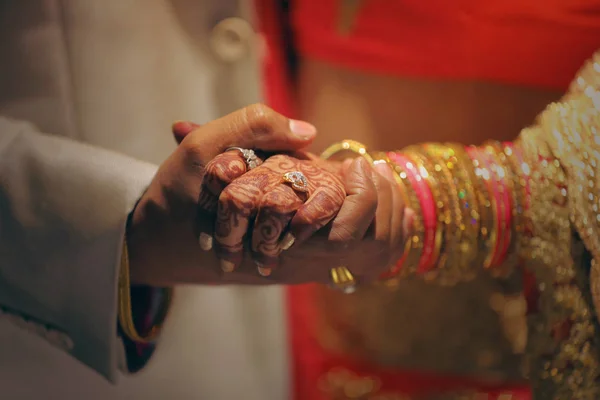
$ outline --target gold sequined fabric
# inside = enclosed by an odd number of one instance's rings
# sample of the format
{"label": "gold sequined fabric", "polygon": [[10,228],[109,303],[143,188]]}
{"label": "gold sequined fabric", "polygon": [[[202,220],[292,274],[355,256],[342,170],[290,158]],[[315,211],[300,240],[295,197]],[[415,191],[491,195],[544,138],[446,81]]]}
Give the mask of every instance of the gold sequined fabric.
{"label": "gold sequined fabric", "polygon": [[316,334],[324,348],[335,353],[350,354],[380,365],[445,373],[471,375],[499,382],[506,380],[523,380],[521,364],[526,337],[525,302],[519,291],[519,280],[507,281],[496,280],[483,273],[472,281],[459,284],[454,287],[444,287],[415,278],[408,278],[399,282],[393,290],[376,287],[363,287],[350,296],[323,287],[318,294],[320,321]]}
{"label": "gold sequined fabric", "polygon": [[585,65],[574,81],[569,92],[561,102],[549,106],[538,118],[535,125],[523,131],[514,145],[522,152],[524,166],[512,168],[515,183],[526,173],[530,181],[531,205],[522,217],[526,228],[517,230],[517,245],[511,261],[520,260],[536,280],[535,290],[539,293],[536,312],[527,317],[518,272],[500,280],[481,270],[474,278],[450,287],[412,277],[404,278],[387,287],[367,286],[348,296],[323,288],[318,293],[319,323],[314,334],[325,349],[380,365],[479,377],[494,382],[520,381],[528,376],[536,399],[600,400],[600,343],[597,317],[600,303],[600,53]]}
{"label": "gold sequined fabric", "polygon": [[600,67],[600,54],[596,54],[579,73],[563,102],[550,105],[540,116],[538,125],[522,133],[519,141],[534,168],[532,172],[532,204],[530,217],[534,232],[532,240],[523,250],[523,256],[528,258],[530,270],[535,274],[540,294],[538,304],[541,310],[529,320],[530,333],[528,343],[531,377],[536,399],[600,399],[600,348],[598,324],[590,291],[589,270],[591,260],[586,262],[584,251],[577,251],[580,238],[597,263],[599,255],[600,223],[597,192],[600,187],[600,139],[597,131],[600,127],[599,109]]}

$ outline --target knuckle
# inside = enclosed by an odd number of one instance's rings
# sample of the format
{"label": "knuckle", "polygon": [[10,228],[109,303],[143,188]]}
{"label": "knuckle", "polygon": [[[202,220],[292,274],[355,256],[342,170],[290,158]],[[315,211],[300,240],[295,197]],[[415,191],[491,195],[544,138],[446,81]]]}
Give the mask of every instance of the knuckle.
{"label": "knuckle", "polygon": [[207,163],[205,167],[207,180],[208,179],[218,179],[219,175],[220,166],[222,165],[222,155],[219,155]]}
{"label": "knuckle", "polygon": [[363,205],[366,212],[374,213],[378,205],[378,200],[379,196],[376,187],[371,183],[364,182],[364,184],[357,185],[354,190],[355,196],[352,197],[358,200]]}
{"label": "knuckle", "polygon": [[243,116],[244,122],[250,132],[255,136],[262,136],[272,131],[275,116],[275,112],[267,106],[261,103],[257,103],[246,107],[243,111]]}
{"label": "knuckle", "polygon": [[204,174],[206,171],[207,164],[205,155],[203,151],[203,147],[196,144],[194,141],[190,140],[183,143],[177,148],[177,152],[182,155],[182,159],[186,169],[194,173],[200,174]]}
{"label": "knuckle", "polygon": [[270,157],[269,157],[268,161],[269,161],[272,163],[276,163],[278,164],[282,162],[290,161],[292,159],[288,156],[283,154],[277,154]]}
{"label": "knuckle", "polygon": [[219,196],[219,210],[223,213],[234,213],[243,217],[247,217],[255,211],[257,207],[257,193],[245,187],[245,185],[234,182],[225,187]]}
{"label": "knuckle", "polygon": [[310,227],[315,224],[314,217],[310,211],[308,210],[302,210],[302,211],[295,214],[294,221],[296,226],[301,228],[305,228]]}
{"label": "knuckle", "polygon": [[235,189],[235,184],[233,184],[228,186],[223,190],[219,196],[219,200],[218,201],[220,206],[229,208],[229,207],[233,206],[238,202],[237,193]]}
{"label": "knuckle", "polygon": [[356,241],[357,232],[349,227],[344,225],[340,225],[330,231],[329,240],[339,245],[343,245],[345,247],[351,244]]}

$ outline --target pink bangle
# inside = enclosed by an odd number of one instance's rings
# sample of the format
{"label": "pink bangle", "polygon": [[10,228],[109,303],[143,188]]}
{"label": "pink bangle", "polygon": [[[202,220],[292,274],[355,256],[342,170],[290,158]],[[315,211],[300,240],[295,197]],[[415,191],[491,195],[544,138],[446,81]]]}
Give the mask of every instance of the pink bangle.
{"label": "pink bangle", "polygon": [[433,257],[435,245],[435,235],[437,227],[437,220],[435,208],[435,204],[431,190],[417,169],[414,163],[403,154],[393,153],[389,153],[388,157],[405,171],[410,182],[419,200],[423,217],[424,233],[423,247],[420,260],[418,266],[417,273],[423,274],[429,271],[435,267],[435,261]]}

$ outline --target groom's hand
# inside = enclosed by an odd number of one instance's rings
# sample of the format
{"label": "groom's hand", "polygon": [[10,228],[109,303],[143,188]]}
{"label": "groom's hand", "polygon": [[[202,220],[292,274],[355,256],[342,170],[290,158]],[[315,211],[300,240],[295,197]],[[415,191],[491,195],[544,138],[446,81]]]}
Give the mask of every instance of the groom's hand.
{"label": "groom's hand", "polygon": [[258,149],[271,152],[286,152],[298,150],[310,144],[317,133],[313,126],[303,122],[290,120],[262,105],[253,105],[202,126],[189,126],[190,130],[181,140],[181,144],[159,168],[152,182],[134,210],[127,233],[132,279],[133,283],[150,284],[157,286],[179,283],[220,282],[221,276],[218,260],[210,253],[201,251],[195,226],[202,183],[208,162],[231,146]]}

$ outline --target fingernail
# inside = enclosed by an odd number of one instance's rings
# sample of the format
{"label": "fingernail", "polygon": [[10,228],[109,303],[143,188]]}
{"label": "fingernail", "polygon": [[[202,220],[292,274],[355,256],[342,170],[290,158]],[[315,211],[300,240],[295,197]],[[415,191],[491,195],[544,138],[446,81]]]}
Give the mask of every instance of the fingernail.
{"label": "fingernail", "polygon": [[174,122],[172,126],[172,130],[177,133],[183,134],[187,134],[195,128],[193,123],[192,125],[192,123],[188,121],[179,120]]}
{"label": "fingernail", "polygon": [[289,119],[289,125],[291,132],[300,138],[304,140],[308,140],[313,138],[316,134],[316,128],[311,124],[304,121]]}
{"label": "fingernail", "polygon": [[388,164],[385,160],[377,160],[373,163],[375,170],[381,174],[381,175],[390,181],[394,182],[394,178],[392,170]]}
{"label": "fingernail", "polygon": [[199,244],[202,250],[207,251],[211,250],[213,245],[213,238],[212,236],[208,234],[203,232],[204,233],[200,233],[199,238]]}
{"label": "fingernail", "polygon": [[361,170],[362,172],[366,173],[370,171],[370,165],[367,161],[367,160],[362,157],[357,157],[353,162],[357,164]]}
{"label": "fingernail", "polygon": [[266,277],[270,276],[272,272],[272,269],[267,267],[263,267],[262,264],[258,263],[257,264],[257,268],[258,272],[261,276]]}
{"label": "fingernail", "polygon": [[350,159],[346,159],[342,162],[342,166],[344,169],[348,169],[352,163],[353,161],[353,159],[349,158]]}
{"label": "fingernail", "polygon": [[286,233],[281,241],[281,242],[280,246],[282,250],[287,250],[293,245],[295,241],[295,238],[290,232]]}
{"label": "fingernail", "polygon": [[220,260],[220,263],[222,271],[226,273],[232,272],[234,270],[235,264],[232,262],[225,260]]}
{"label": "fingernail", "polygon": [[415,214],[414,210],[410,208],[406,208],[404,212],[403,223],[403,234],[406,241],[412,233],[413,229],[413,225]]}

